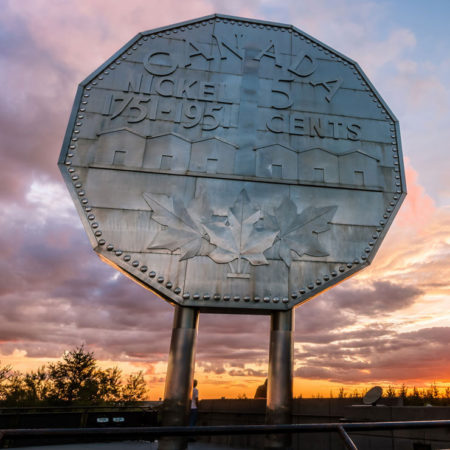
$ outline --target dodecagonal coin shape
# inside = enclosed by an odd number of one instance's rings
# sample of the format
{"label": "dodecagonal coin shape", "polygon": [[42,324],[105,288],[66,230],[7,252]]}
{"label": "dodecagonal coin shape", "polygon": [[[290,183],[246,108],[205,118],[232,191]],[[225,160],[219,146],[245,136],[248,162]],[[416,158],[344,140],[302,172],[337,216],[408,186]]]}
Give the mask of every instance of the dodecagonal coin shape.
{"label": "dodecagonal coin shape", "polygon": [[353,61],[292,26],[220,15],[215,15],[140,33],[80,84],[59,161],[59,165],[93,247],[100,257],[171,303],[199,307],[202,311],[265,312],[290,309],[370,264],[406,193],[397,120],[359,67]]}

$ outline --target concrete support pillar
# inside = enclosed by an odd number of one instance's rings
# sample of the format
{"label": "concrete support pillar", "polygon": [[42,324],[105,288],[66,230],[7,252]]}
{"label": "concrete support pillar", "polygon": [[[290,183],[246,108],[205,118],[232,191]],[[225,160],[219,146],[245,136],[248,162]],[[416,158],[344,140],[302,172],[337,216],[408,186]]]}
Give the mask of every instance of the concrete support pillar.
{"label": "concrete support pillar", "polygon": [[[293,352],[294,310],[273,312],[271,316],[270,344],[269,357],[268,384],[267,396],[266,419],[266,424],[287,424],[291,423],[292,402],[293,390]],[[289,449],[291,445],[291,437],[288,433],[283,435],[267,435],[265,446],[268,449]]]}
{"label": "concrete support pillar", "polygon": [[[187,307],[183,307],[176,305],[175,309],[167,372],[166,377],[164,399],[162,413],[162,426],[182,426],[187,424],[190,406],[189,401],[193,383],[195,359],[195,347],[197,334],[199,314],[197,309]],[[159,443],[159,450],[183,450],[186,446],[186,440],[183,438],[162,438]]]}

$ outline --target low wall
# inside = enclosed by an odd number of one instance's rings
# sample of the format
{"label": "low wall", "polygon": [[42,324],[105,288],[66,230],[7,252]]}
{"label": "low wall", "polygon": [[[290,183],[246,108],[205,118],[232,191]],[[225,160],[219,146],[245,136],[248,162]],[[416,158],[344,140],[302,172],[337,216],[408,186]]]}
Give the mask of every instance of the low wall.
{"label": "low wall", "polygon": [[[152,404],[145,404],[141,406],[87,407],[17,407],[0,407],[0,429],[57,428],[76,428],[109,427],[117,428],[128,427],[156,426],[158,420],[157,413]],[[80,437],[34,438],[35,437],[10,438],[6,437],[0,441],[0,448],[20,447],[29,445],[56,444],[80,442]],[[89,442],[93,440],[101,441],[105,437],[97,439],[91,436],[82,441]]]}
{"label": "low wall", "polygon": [[[154,403],[131,407],[118,407],[14,408],[0,408],[0,428],[94,427],[98,426],[115,427],[140,426],[155,426],[157,422],[157,413],[155,409],[160,403]],[[354,399],[294,399],[292,423],[307,423],[401,421],[434,420],[450,420],[450,407],[388,406],[368,406],[356,405]],[[349,433],[359,450],[427,450],[450,449],[450,428],[424,429]],[[265,423],[265,400],[240,399],[200,401],[198,425],[252,425]],[[344,450],[344,446],[340,437],[335,433],[308,433],[293,435],[293,450]],[[231,436],[202,437],[200,440],[245,449],[264,449],[264,436]],[[30,445],[36,443],[25,439],[15,439],[14,444],[18,446],[26,444]],[[0,448],[11,446],[10,440],[4,440]]]}
{"label": "low wall", "polygon": [[[384,421],[450,420],[450,407],[388,406],[379,405],[374,407],[370,406],[355,405],[355,399],[294,399],[292,423],[312,423]],[[450,429],[445,428],[425,429],[349,433],[359,450],[425,450],[450,449]],[[199,405],[199,425],[265,424],[265,401],[248,399],[240,400],[202,400]],[[340,437],[335,433],[306,433],[293,435],[293,450],[341,450],[345,449]],[[247,449],[260,449],[264,447],[263,436],[217,436],[201,439],[209,442]]]}

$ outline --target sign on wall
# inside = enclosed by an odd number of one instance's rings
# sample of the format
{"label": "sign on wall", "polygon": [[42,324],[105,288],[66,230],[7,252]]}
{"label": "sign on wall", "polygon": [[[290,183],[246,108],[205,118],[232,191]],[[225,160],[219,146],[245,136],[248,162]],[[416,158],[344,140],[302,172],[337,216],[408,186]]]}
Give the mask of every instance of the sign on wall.
{"label": "sign on wall", "polygon": [[141,33],[80,84],[59,162],[63,174],[95,251],[100,257],[172,303],[200,308],[204,311],[266,312],[289,309],[348,277],[371,262],[406,193],[397,120],[356,63],[292,26],[219,15],[214,15]]}

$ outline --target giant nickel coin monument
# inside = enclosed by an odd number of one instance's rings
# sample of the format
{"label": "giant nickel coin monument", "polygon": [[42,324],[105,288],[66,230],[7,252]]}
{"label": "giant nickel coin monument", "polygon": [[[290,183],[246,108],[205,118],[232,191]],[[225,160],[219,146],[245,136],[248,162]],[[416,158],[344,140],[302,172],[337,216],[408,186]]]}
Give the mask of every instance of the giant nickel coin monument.
{"label": "giant nickel coin monument", "polygon": [[[367,266],[374,257],[406,193],[398,122],[356,62],[290,25],[216,15],[140,33],[80,84],[59,161],[59,165],[92,245],[101,258],[176,307],[166,390],[167,417],[176,410],[189,387],[180,389],[192,379],[195,334],[199,312],[270,314],[272,319],[269,377],[268,411],[278,411],[292,391],[292,309]],[[180,356],[181,347],[188,342],[192,350]],[[281,374],[277,359],[285,361],[286,374]],[[283,392],[280,377],[289,385]],[[178,424],[173,417],[167,424]]]}

